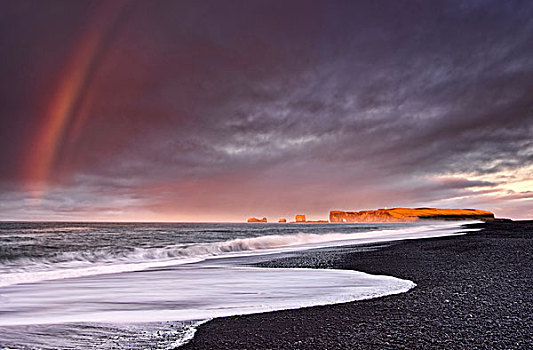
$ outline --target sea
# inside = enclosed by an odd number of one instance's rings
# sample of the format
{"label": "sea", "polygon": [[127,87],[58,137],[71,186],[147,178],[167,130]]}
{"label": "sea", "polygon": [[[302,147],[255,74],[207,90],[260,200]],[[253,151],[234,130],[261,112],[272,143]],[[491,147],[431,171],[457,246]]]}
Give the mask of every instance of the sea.
{"label": "sea", "polygon": [[0,226],[0,349],[175,349],[191,340],[198,326],[214,318],[353,301],[406,292],[416,286],[415,282],[393,277],[346,270],[256,267],[257,263],[286,256],[300,255],[307,250],[329,250],[344,246],[366,247],[371,243],[385,244],[397,240],[428,238],[465,233],[464,222],[433,222],[366,224],[282,224],[174,223],[112,223],[2,222]]}

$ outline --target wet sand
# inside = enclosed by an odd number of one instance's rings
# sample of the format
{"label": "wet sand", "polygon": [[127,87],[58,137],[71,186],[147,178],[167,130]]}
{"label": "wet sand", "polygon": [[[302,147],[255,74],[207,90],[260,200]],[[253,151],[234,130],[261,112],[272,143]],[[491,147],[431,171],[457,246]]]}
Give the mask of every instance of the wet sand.
{"label": "wet sand", "polygon": [[448,237],[395,242],[385,245],[368,245],[366,249],[347,247],[305,252],[300,255],[261,263],[259,266],[351,269],[376,274],[384,274],[414,281],[418,285],[409,292],[365,301],[216,319],[200,326],[193,340],[179,349],[443,349],[533,349],[533,221],[516,222],[494,222],[474,225],[482,231]]}

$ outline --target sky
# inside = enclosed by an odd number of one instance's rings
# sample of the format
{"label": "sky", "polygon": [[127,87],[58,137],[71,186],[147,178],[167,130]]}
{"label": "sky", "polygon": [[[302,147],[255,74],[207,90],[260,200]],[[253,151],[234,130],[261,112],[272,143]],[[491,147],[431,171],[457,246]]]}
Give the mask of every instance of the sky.
{"label": "sky", "polygon": [[0,220],[133,221],[243,221],[250,217],[267,217],[270,221],[305,213],[310,219],[327,219],[330,210],[360,210],[390,207],[478,208],[493,211],[498,217],[533,218],[533,1],[284,1],[268,0],[184,1],[49,1],[0,0]]}

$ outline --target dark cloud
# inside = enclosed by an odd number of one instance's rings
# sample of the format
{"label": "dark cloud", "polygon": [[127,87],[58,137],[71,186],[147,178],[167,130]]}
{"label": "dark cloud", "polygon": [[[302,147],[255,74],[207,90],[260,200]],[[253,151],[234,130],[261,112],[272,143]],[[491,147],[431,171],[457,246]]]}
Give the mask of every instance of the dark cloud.
{"label": "dark cloud", "polygon": [[[462,206],[479,203],[486,209],[499,208],[518,217],[513,202],[526,213],[531,204],[529,196],[503,194],[501,178],[518,174],[512,181],[527,181],[523,169],[533,166],[533,5],[529,2],[398,1],[390,2],[297,1],[153,2],[132,1],[124,8],[118,22],[99,49],[98,58],[61,145],[46,194],[35,215],[39,217],[60,213],[60,217],[126,217],[194,219],[198,210],[208,212],[201,219],[235,219],[249,215],[290,215],[299,210],[323,217],[331,208],[360,209],[377,206],[428,205]],[[1,45],[4,56],[0,72],[2,105],[0,138],[4,203],[16,203],[5,217],[20,217],[31,197],[20,185],[27,184],[18,164],[31,152],[31,139],[42,123],[42,105],[51,98],[63,64],[73,53],[77,40],[98,16],[93,2],[5,3],[1,23]],[[83,128],[75,134],[76,120]]]}

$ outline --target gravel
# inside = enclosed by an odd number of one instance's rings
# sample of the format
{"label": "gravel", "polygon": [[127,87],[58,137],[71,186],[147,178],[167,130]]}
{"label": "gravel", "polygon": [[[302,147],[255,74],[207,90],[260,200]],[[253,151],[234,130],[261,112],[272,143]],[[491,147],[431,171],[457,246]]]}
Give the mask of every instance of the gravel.
{"label": "gravel", "polygon": [[351,269],[376,274],[384,274],[414,281],[418,285],[409,292],[365,301],[216,319],[200,326],[193,340],[179,349],[443,349],[533,349],[533,221],[495,222],[473,225],[483,229],[478,232],[441,238],[392,242],[387,245],[339,248],[306,252],[298,256],[263,262],[259,266]]}

